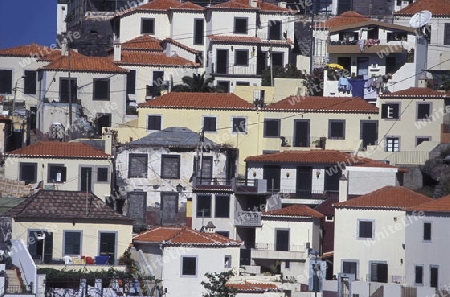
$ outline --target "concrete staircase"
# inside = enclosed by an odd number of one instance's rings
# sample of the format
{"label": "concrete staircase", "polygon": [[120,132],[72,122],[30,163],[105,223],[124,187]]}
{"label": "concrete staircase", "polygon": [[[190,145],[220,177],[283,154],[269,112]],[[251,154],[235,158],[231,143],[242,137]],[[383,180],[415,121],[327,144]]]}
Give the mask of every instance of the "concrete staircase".
{"label": "concrete staircase", "polygon": [[4,293],[22,293],[22,290],[20,280],[18,276],[17,275],[15,270],[5,270],[6,274],[7,282],[6,292]]}

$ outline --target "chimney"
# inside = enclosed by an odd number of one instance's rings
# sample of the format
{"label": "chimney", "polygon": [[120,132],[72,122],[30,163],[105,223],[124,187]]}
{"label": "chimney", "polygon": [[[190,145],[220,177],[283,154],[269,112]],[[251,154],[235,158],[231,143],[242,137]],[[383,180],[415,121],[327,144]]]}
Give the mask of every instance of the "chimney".
{"label": "chimney", "polygon": [[204,228],[205,233],[215,233],[216,227],[212,222],[213,221],[209,221],[207,225]]}
{"label": "chimney", "polygon": [[339,180],[339,202],[343,202],[347,201],[348,197],[348,181],[347,177],[343,174]]}
{"label": "chimney", "polygon": [[115,42],[114,45],[114,61],[121,61],[121,44],[119,42]]}
{"label": "chimney", "polygon": [[113,134],[109,129],[107,130],[106,131],[104,136],[105,144],[105,153],[111,155],[112,153]]}
{"label": "chimney", "polygon": [[61,56],[68,56],[68,52],[69,48],[67,38],[64,37],[61,43]]}
{"label": "chimney", "polygon": [[258,0],[249,0],[249,5],[252,7],[258,7]]}
{"label": "chimney", "polygon": [[421,76],[418,80],[418,87],[425,88],[427,87],[427,80],[425,76]]}
{"label": "chimney", "polygon": [[278,6],[282,8],[286,8],[287,2],[278,2]]}

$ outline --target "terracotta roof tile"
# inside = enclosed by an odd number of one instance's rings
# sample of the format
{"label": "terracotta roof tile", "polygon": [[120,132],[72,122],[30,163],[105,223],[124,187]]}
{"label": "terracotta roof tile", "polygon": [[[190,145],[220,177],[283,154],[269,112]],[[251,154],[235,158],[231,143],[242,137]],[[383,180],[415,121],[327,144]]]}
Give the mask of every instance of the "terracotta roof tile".
{"label": "terracotta roof tile", "polygon": [[315,26],[317,28],[330,28],[343,26],[353,24],[355,24],[370,20],[370,18],[364,16],[354,11],[347,11],[335,17],[331,18],[324,22],[320,23]]}
{"label": "terracotta roof tile", "polygon": [[90,159],[107,159],[112,157],[111,155],[107,154],[103,151],[95,148],[87,144],[79,142],[67,142],[46,141],[42,141],[4,154],[11,157],[21,156],[19,157],[59,157]]}
{"label": "terracotta roof tile", "polygon": [[203,109],[246,110],[253,110],[255,106],[234,94],[230,93],[201,93],[179,92],[172,92],[138,105],[141,108],[175,108],[198,109]]}
{"label": "terracotta roof tile", "polygon": [[254,283],[245,281],[244,283],[227,283],[226,286],[235,289],[239,292],[264,293],[262,292],[271,291],[276,291],[280,290],[275,284],[271,283]]}
{"label": "terracotta roof tile", "polygon": [[403,187],[386,186],[375,191],[347,201],[334,204],[335,207],[340,208],[347,208],[392,209],[406,210],[408,208],[432,201],[432,199],[423,195]]}
{"label": "terracotta roof tile", "polygon": [[148,35],[143,35],[141,36],[140,36],[125,42],[121,44],[122,46],[122,50],[136,50],[155,51],[162,52],[163,50],[162,46],[161,45],[161,40],[155,38]]}
{"label": "terracotta roof tile", "polygon": [[239,9],[258,10],[258,8],[257,7],[253,7],[248,4],[248,2],[246,3],[240,3],[239,1],[235,1],[231,0],[233,1],[229,1],[217,4],[210,7],[210,9],[233,9],[231,10]]}
{"label": "terracotta roof tile", "polygon": [[404,168],[394,166],[381,161],[370,160],[365,163],[352,165],[356,167],[367,167],[384,168],[397,168],[399,172],[403,172],[404,173],[408,172],[408,170]]}
{"label": "terracotta roof tile", "polygon": [[411,16],[420,11],[427,10],[431,12],[435,16],[450,16],[450,0],[418,0],[404,8],[399,11],[394,13],[394,15],[403,16]]}
{"label": "terracotta roof tile", "polygon": [[432,199],[431,201],[421,204],[410,207],[408,210],[413,211],[435,212],[441,212],[450,213],[450,195],[440,198],[436,199]]}
{"label": "terracotta roof tile", "polygon": [[[117,213],[100,199],[92,193],[86,194],[85,192],[73,191],[40,190],[15,207],[6,212],[4,215],[16,218],[26,218],[47,219],[47,221],[51,221],[55,219],[76,219],[95,222],[104,221],[111,221],[118,224],[133,224],[133,220]],[[88,206],[88,212],[86,212],[86,203]]]}
{"label": "terracotta roof tile", "polygon": [[166,38],[161,42],[166,43],[170,43],[175,45],[189,52],[196,54],[201,52],[201,51],[193,49],[177,41],[172,39],[173,38]]}
{"label": "terracotta roof tile", "polygon": [[378,108],[372,104],[368,103],[363,99],[354,97],[313,97],[295,96],[291,96],[278,102],[267,105],[264,109],[269,111],[271,110],[275,111],[284,110],[295,110],[313,112],[331,112],[354,113],[378,113]]}
{"label": "terracotta roof tile", "polygon": [[430,89],[431,88],[417,87],[410,87],[410,88],[403,90],[397,91],[392,93],[379,95],[382,98],[388,98],[392,97],[399,98],[408,98],[417,97],[421,98],[426,97],[433,97],[446,98],[450,97],[450,93],[442,92]]}
{"label": "terracotta roof tile", "polygon": [[[89,72],[106,73],[127,73],[127,70],[119,67],[112,62],[110,58],[106,57],[89,57],[78,54],[70,57],[70,67],[71,71]],[[52,70],[67,71],[68,67],[68,56],[61,56],[46,66],[43,67],[43,69]]]}
{"label": "terracotta roof tile", "polygon": [[[54,61],[60,58],[61,56],[61,50],[58,49],[58,50],[55,49],[49,53],[40,57],[39,60],[42,61]],[[74,50],[70,50],[71,56],[71,58],[76,57],[83,57],[83,55]]]}
{"label": "terracotta roof tile", "polygon": [[48,51],[52,51],[52,49],[48,47],[33,43],[29,45],[24,45],[0,50],[0,56],[9,56],[26,57],[35,56],[33,55],[44,56]]}
{"label": "terracotta roof tile", "polygon": [[137,10],[163,10],[176,9],[197,10],[205,10],[202,6],[194,4],[190,2],[181,3],[180,1],[172,0],[154,0],[138,7]]}
{"label": "terracotta roof tile", "polygon": [[201,6],[188,1],[189,2],[184,2],[180,5],[177,7],[171,8],[174,9],[178,9],[195,10],[204,10],[205,8]]}
{"label": "terracotta roof tile", "polygon": [[281,7],[275,4],[270,3],[259,0],[257,2],[257,6],[255,7],[250,6],[248,0],[233,0],[226,2],[217,4],[210,7],[210,8],[215,9],[230,9],[234,10],[237,9],[241,9],[258,10],[263,12],[267,11],[268,12],[287,12],[291,11],[290,9]]}
{"label": "terracotta roof tile", "polygon": [[242,243],[239,241],[233,240],[219,234],[213,233],[200,232],[183,226],[184,227],[156,227],[150,230],[141,233],[133,237],[133,242],[150,243],[162,243],[165,245],[189,245],[212,246],[234,246],[239,247]]}
{"label": "terracotta roof tile", "polygon": [[[144,65],[167,66],[174,66],[195,67],[199,67],[199,64],[193,62],[181,57],[177,56],[173,56],[169,57],[164,53],[139,52],[137,51],[122,51],[121,61],[114,61],[115,64],[122,65]],[[112,55],[108,58],[112,61],[113,57]]]}
{"label": "terracotta roof tile", "polygon": [[293,205],[279,209],[266,212],[262,212],[262,216],[289,217],[305,217],[318,218],[322,218],[323,216],[320,212],[316,211],[305,205],[295,204],[297,205]]}
{"label": "terracotta roof tile", "polygon": [[330,33],[350,29],[364,27],[372,26],[376,26],[382,28],[401,30],[406,31],[411,33],[415,33],[415,29],[413,28],[408,27],[396,24],[391,24],[370,19],[368,20],[342,25],[329,28]]}

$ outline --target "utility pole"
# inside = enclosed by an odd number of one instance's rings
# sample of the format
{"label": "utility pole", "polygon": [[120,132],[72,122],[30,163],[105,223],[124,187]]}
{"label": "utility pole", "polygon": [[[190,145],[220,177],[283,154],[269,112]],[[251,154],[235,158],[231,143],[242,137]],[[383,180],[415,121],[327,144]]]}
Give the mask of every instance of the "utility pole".
{"label": "utility pole", "polygon": [[274,85],[274,78],[273,67],[272,50],[272,44],[271,44],[269,49],[270,57],[270,67],[271,83],[272,88]]}
{"label": "utility pole", "polygon": [[68,51],[68,82],[69,88],[68,92],[69,98],[69,103],[68,107],[69,111],[69,132],[68,130],[69,141],[72,140],[72,83],[71,78],[70,59],[70,49],[69,42],[65,38],[67,53]]}
{"label": "utility pole", "polygon": [[310,46],[310,75],[314,74],[313,73],[313,69],[314,63],[313,65],[314,52],[315,48],[314,47],[314,23],[315,9],[315,5],[314,2],[312,6],[311,19],[311,30],[310,39],[311,37]]}

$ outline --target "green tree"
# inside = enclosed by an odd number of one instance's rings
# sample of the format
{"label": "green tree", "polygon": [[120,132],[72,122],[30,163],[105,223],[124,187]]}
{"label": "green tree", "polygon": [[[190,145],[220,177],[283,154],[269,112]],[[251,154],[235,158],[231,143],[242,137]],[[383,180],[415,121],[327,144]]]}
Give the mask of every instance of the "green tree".
{"label": "green tree", "polygon": [[234,288],[232,288],[225,285],[228,281],[234,274],[232,270],[228,271],[219,273],[206,273],[205,275],[209,281],[202,281],[201,283],[207,292],[203,297],[234,297],[238,291]]}
{"label": "green tree", "polygon": [[223,90],[219,87],[215,87],[210,85],[213,83],[214,79],[213,77],[205,77],[205,73],[201,74],[195,74],[191,77],[189,76],[185,76],[182,78],[183,84],[179,84],[172,87],[172,91],[177,92],[220,92]]}

